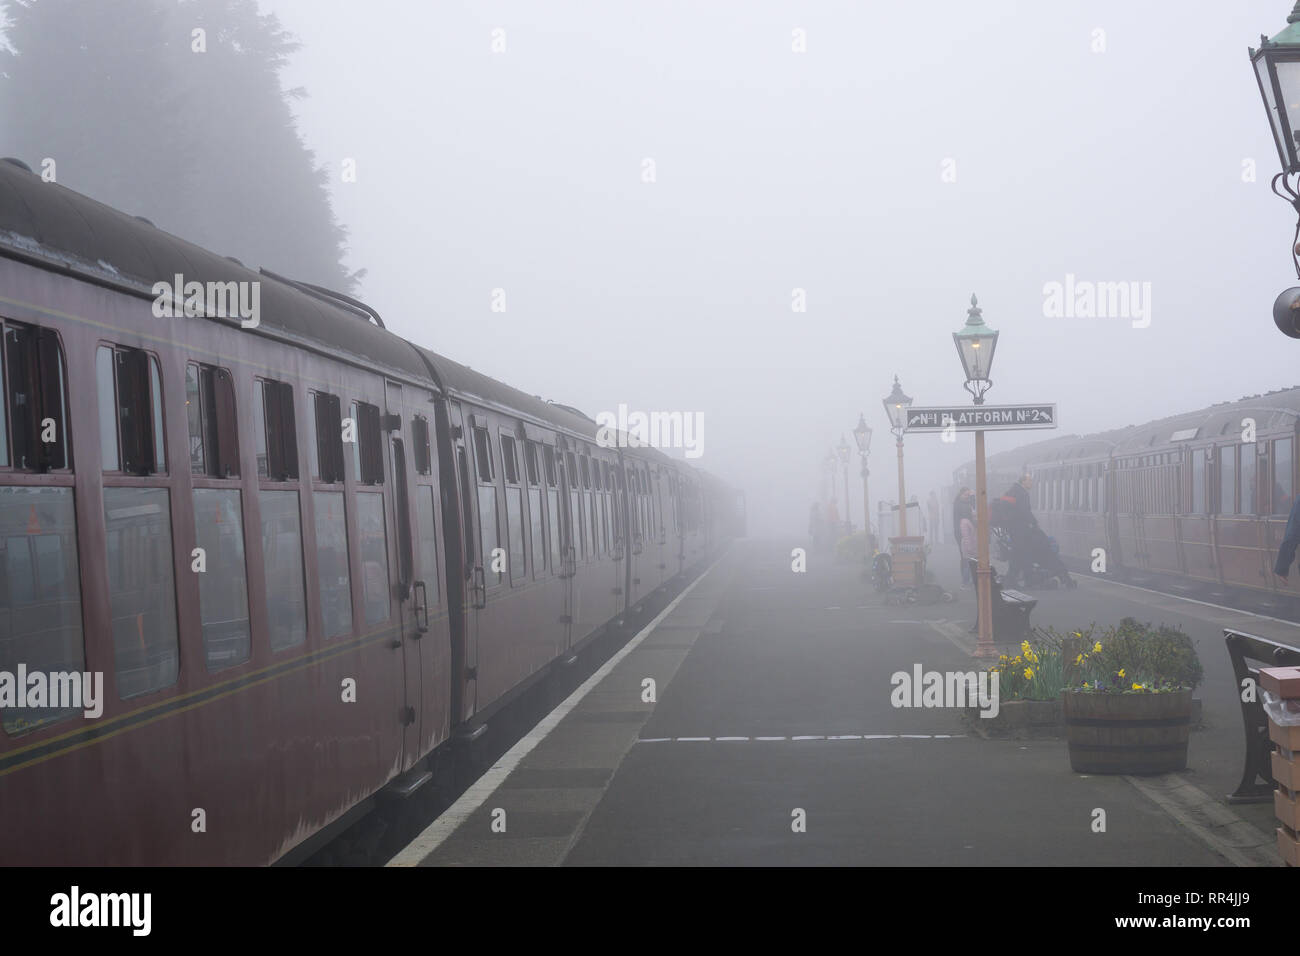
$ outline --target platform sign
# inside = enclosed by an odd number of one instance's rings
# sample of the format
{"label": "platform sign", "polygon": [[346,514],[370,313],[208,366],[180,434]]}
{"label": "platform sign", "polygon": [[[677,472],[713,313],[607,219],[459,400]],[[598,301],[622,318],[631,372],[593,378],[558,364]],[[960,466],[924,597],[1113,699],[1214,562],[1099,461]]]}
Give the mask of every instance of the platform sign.
{"label": "platform sign", "polygon": [[913,407],[908,410],[906,432],[942,432],[950,429],[961,432],[1003,430],[1044,429],[1057,427],[1057,414],[1055,402],[1029,405],[935,407]]}

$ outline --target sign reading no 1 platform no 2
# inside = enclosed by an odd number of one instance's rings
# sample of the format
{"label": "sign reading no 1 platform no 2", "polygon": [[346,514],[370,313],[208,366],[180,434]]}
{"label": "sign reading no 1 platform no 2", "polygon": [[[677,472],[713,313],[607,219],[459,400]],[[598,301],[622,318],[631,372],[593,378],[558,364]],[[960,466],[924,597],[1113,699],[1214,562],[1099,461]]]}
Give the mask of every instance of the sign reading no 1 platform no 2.
{"label": "sign reading no 1 platform no 2", "polygon": [[952,428],[962,432],[1051,428],[1058,427],[1055,402],[1029,405],[934,407],[913,407],[908,409],[906,431],[913,432],[943,431]]}

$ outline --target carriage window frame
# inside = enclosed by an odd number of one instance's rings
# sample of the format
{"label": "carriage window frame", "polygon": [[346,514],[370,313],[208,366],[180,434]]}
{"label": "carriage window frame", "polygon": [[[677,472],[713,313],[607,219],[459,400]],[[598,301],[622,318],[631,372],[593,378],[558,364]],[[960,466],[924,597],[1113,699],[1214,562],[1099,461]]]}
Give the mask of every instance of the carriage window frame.
{"label": "carriage window frame", "polygon": [[[190,360],[185,367],[185,400],[191,476],[214,479],[239,479],[241,475],[238,406],[233,375],[228,368]],[[195,373],[194,383],[196,388],[191,399],[191,370]],[[195,461],[196,440],[201,461]]]}
{"label": "carriage window frame", "polygon": [[[148,350],[101,340],[96,347],[96,390],[100,404],[98,420],[100,428],[101,451],[105,456],[101,463],[104,474],[136,477],[168,476],[165,425],[165,399],[161,385],[161,369],[157,354]],[[128,397],[129,406],[123,404],[123,386],[124,366],[133,361],[142,361],[145,367],[139,371],[141,380],[129,383],[135,394]],[[133,434],[129,449],[123,426],[124,419],[130,417]],[[113,449],[112,468],[107,467],[110,441]],[[128,451],[140,459],[128,461]],[[143,457],[147,454],[152,458],[147,464]],[[101,360],[110,359],[106,369]],[[106,433],[111,428],[112,436]]]}
{"label": "carriage window frame", "polygon": [[[1295,478],[1293,461],[1295,441],[1293,437],[1274,439],[1270,461],[1270,509],[1273,515],[1289,515],[1294,499],[1295,490],[1294,483]],[[1278,481],[1278,475],[1285,475],[1286,485],[1284,489]],[[1285,501],[1279,501],[1278,490],[1285,491]]]}
{"label": "carriage window frame", "polygon": [[[73,475],[74,466],[68,417],[70,413],[70,389],[68,378],[66,352],[59,332],[46,326],[0,319],[0,402],[0,473]],[[21,395],[24,405],[30,397],[36,410],[27,417],[31,434],[27,437],[24,458],[31,456],[33,465],[20,464],[15,412]],[[15,357],[10,334],[31,336],[21,364],[27,391],[17,392],[13,364]],[[56,441],[49,443],[41,441],[44,421],[54,420]],[[57,463],[46,459],[47,445],[57,445],[62,457]],[[47,356],[42,354],[43,341],[53,345],[53,370],[48,367]],[[57,410],[50,407],[52,401],[57,401]]]}
{"label": "carriage window frame", "polygon": [[258,376],[253,382],[256,469],[259,480],[280,484],[297,482],[300,476],[296,432],[296,406],[293,383]]}
{"label": "carriage window frame", "polygon": [[416,414],[412,416],[412,441],[415,467],[416,473],[422,476],[428,476],[432,474],[432,450],[428,417]]}

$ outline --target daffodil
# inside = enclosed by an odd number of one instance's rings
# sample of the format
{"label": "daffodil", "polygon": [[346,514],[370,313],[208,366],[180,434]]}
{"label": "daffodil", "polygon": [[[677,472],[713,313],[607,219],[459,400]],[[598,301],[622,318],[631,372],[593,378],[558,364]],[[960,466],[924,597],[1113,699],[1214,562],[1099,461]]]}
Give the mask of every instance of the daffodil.
{"label": "daffodil", "polygon": [[1102,645],[1100,642],[1096,642],[1093,649],[1094,653],[1100,653],[1102,650]]}
{"label": "daffodil", "polygon": [[1126,676],[1126,672],[1124,668],[1122,668],[1118,671],[1118,675],[1121,679]]}
{"label": "daffodil", "polygon": [[1084,654],[1079,654],[1076,659],[1076,665],[1082,664],[1084,658]]}
{"label": "daffodil", "polygon": [[1022,653],[1028,654],[1030,650],[1030,645],[1028,640],[1023,640],[1021,646]]}
{"label": "daffodil", "polygon": [[1026,667],[1024,671],[1024,675],[1025,679],[1032,679],[1034,674],[1032,667]]}
{"label": "daffodil", "polygon": [[1133,683],[1131,689],[1135,691],[1141,690],[1143,689],[1143,685],[1139,683]]}
{"label": "daffodil", "polygon": [[1077,631],[1075,633],[1074,631],[1074,636],[1079,637],[1081,638],[1082,636],[1081,632]]}

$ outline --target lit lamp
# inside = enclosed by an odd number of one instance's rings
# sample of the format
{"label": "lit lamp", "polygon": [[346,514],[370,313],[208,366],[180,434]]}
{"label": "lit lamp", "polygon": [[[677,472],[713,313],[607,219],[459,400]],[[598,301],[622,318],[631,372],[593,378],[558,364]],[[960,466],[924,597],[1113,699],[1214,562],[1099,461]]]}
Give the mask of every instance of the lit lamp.
{"label": "lit lamp", "polygon": [[897,374],[891,392],[882,402],[891,424],[891,430],[896,437],[897,445],[899,489],[899,535],[903,537],[907,536],[906,517],[906,504],[904,480],[903,435],[907,425],[907,413],[913,400],[902,391]]}
{"label": "lit lamp", "polygon": [[861,459],[861,474],[863,485],[864,517],[864,553],[866,557],[871,558],[871,548],[870,539],[871,535],[868,487],[868,480],[869,472],[867,462],[872,431],[865,421],[864,414],[860,413],[859,421],[853,432]]}
{"label": "lit lamp", "polygon": [[[1300,215],[1300,191],[1287,178],[1300,173],[1300,157],[1297,153],[1300,133],[1300,1],[1287,18],[1287,27],[1271,39],[1261,35],[1259,50],[1250,49],[1249,53],[1282,168],[1272,181],[1271,188],[1275,194],[1291,203]],[[1275,323],[1282,332],[1292,338],[1300,338],[1300,287],[1294,287],[1283,292],[1275,301],[1273,312]],[[1293,264],[1300,279],[1300,242],[1292,246]],[[1300,223],[1297,223],[1296,239],[1300,241]]]}
{"label": "lit lamp", "polygon": [[965,326],[953,335],[966,378],[964,386],[972,395],[976,405],[983,405],[983,395],[993,385],[989,375],[999,334],[985,325],[976,297],[973,293]]}
{"label": "lit lamp", "polygon": [[[991,568],[989,562],[989,520],[986,481],[984,431],[979,429],[975,434],[976,444],[976,482],[978,565],[976,576],[979,639],[974,656],[981,658],[997,658],[997,652],[993,643],[991,601]],[[976,298],[973,293],[965,327],[953,334],[966,378],[964,386],[972,396],[976,405],[982,405],[985,393],[992,387],[990,372],[999,333],[985,326]]]}

